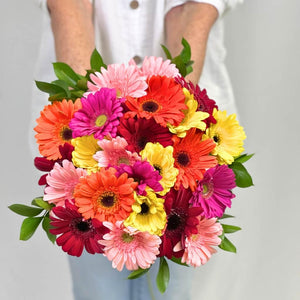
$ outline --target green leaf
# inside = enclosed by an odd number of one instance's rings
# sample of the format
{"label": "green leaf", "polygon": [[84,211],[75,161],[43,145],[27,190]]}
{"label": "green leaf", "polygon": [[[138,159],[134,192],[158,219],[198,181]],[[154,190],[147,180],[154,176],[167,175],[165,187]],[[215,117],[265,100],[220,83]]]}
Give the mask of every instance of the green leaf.
{"label": "green leaf", "polygon": [[96,71],[100,71],[101,67],[107,68],[107,65],[104,63],[102,58],[100,54],[97,50],[98,49],[94,49],[94,50],[91,56],[90,61],[91,68]]}
{"label": "green leaf", "polygon": [[184,62],[180,56],[178,56],[172,59],[172,63],[174,63],[178,69],[181,75],[184,77],[187,75],[186,67]]}
{"label": "green leaf", "polygon": [[138,278],[147,273],[150,269],[150,268],[145,269],[139,268],[140,269],[131,272],[127,278],[130,279],[134,279]]}
{"label": "green leaf", "polygon": [[10,205],[8,208],[17,214],[24,216],[31,217],[39,215],[43,210],[44,209],[33,207],[28,206],[21,204],[12,204],[14,205]]}
{"label": "green leaf", "polygon": [[222,217],[218,218],[221,219],[230,218],[234,218],[234,216],[227,214],[223,214]]}
{"label": "green leaf", "polygon": [[54,243],[56,239],[56,235],[51,234],[49,231],[50,227],[51,228],[50,224],[50,220],[49,216],[45,216],[42,223],[42,227],[46,233],[49,239],[52,243]]}
{"label": "green leaf", "polygon": [[162,45],[161,46],[162,48],[167,58],[167,59],[172,60],[172,58],[171,54],[166,46]]}
{"label": "green leaf", "polygon": [[30,239],[32,235],[33,235],[43,218],[44,217],[28,217],[30,218],[25,218],[21,226],[20,236],[20,240],[25,240],[23,241]]}
{"label": "green leaf", "polygon": [[168,285],[170,277],[169,269],[168,264],[165,258],[164,257],[160,257],[160,263],[158,273],[156,279],[157,286],[159,291],[163,294],[165,291]]}
{"label": "green leaf", "polygon": [[230,242],[228,238],[224,236],[224,237],[220,245],[219,244],[219,248],[223,249],[223,250],[236,253],[236,247],[231,243],[233,242]]}
{"label": "green leaf", "polygon": [[248,187],[253,185],[253,183],[252,179],[250,175],[244,166],[239,162],[233,162],[229,167],[232,169],[235,174],[236,180],[236,185],[243,188]]}
{"label": "green leaf", "polygon": [[53,83],[49,83],[40,81],[35,81],[37,88],[44,92],[48,93],[51,97],[52,96],[59,93],[64,95],[64,97],[68,96],[64,88],[59,85]]}
{"label": "green leaf", "polygon": [[71,93],[71,97],[74,101],[75,100],[78,98],[84,97],[83,96],[83,95],[85,91],[81,90],[72,90]]}
{"label": "green leaf", "polygon": [[190,61],[191,57],[191,49],[189,44],[183,37],[181,43],[183,45],[183,49],[180,54],[180,56],[184,62],[184,63],[188,63]]}
{"label": "green leaf", "polygon": [[181,258],[177,258],[173,256],[170,260],[177,264],[184,266],[189,267],[186,263],[182,263],[181,260]]}
{"label": "green leaf", "polygon": [[233,233],[237,231],[241,230],[241,228],[237,226],[224,224],[221,224],[223,228],[224,233]]}
{"label": "green leaf", "polygon": [[61,93],[60,93],[50,96],[48,99],[48,101],[52,102],[56,101],[60,101],[67,98],[65,92]]}
{"label": "green leaf", "polygon": [[49,203],[43,200],[43,197],[38,197],[34,199],[33,199],[31,204],[34,205],[35,205],[44,209],[48,211],[50,211],[52,209],[53,205],[49,204]]}
{"label": "green leaf", "polygon": [[66,96],[69,98],[71,96],[68,84],[64,81],[60,80],[54,80],[56,81],[52,81],[51,83],[56,85],[62,87],[66,93]]}
{"label": "green leaf", "polygon": [[68,64],[60,62],[55,62],[54,64],[53,62],[54,71],[58,79],[59,79],[65,82],[70,86],[74,88],[76,85],[78,80],[80,80],[80,79],[79,75],[74,72],[74,71]]}
{"label": "green leaf", "polygon": [[87,91],[88,87],[87,89],[87,78],[84,77],[82,78],[81,79],[77,81],[77,86],[80,91],[85,91],[83,92]]}
{"label": "green leaf", "polygon": [[234,160],[235,162],[244,163],[249,160],[255,155],[253,154],[249,154],[251,155],[246,154],[242,154],[244,155],[241,155]]}

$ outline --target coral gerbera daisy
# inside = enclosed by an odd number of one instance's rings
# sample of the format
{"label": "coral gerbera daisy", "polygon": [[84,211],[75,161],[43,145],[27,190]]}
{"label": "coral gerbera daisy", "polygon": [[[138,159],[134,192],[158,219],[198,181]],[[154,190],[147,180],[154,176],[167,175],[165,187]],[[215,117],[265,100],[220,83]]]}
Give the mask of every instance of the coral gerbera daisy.
{"label": "coral gerbera daisy", "polygon": [[93,157],[97,151],[101,150],[97,142],[98,140],[93,137],[95,136],[92,135],[88,136],[84,136],[76,138],[72,140],[72,145],[74,146],[74,150],[72,154],[72,158],[73,164],[77,167],[83,168],[87,170],[88,173],[95,172],[99,170],[98,162]]}
{"label": "coral gerbera daisy", "polygon": [[76,185],[74,192],[75,204],[78,208],[79,212],[87,219],[92,218],[96,218],[100,221],[108,221],[113,222],[126,219],[132,211],[131,207],[134,202],[134,195],[133,193],[138,183],[134,182],[133,178],[128,178],[126,172],[118,177],[115,176],[115,169],[111,168],[107,170],[103,169],[99,171],[91,174],[84,177],[80,178],[80,182]]}
{"label": "coral gerbera daisy", "polygon": [[202,207],[203,211],[202,215],[206,218],[221,217],[225,211],[226,207],[231,207],[231,199],[236,196],[230,191],[236,186],[235,181],[235,175],[233,171],[226,165],[218,165],[214,168],[208,169],[205,173],[203,179],[199,182],[196,190],[190,200],[190,204],[194,206],[198,206]]}
{"label": "coral gerbera daisy", "polygon": [[164,209],[164,199],[156,196],[156,194],[149,189],[147,189],[146,196],[141,196],[135,195],[136,202],[132,207],[133,211],[128,218],[124,221],[124,225],[133,227],[141,231],[146,231],[152,234],[162,236],[162,232],[166,224],[166,213]]}
{"label": "coral gerbera daisy", "polygon": [[[193,234],[187,237],[184,244],[184,251],[181,262],[185,263],[194,267],[198,267],[206,263],[210,258],[212,254],[217,251],[212,246],[218,246],[221,242],[221,238],[218,237],[222,234],[222,227],[220,223],[218,223],[216,218],[206,219],[203,217],[199,217],[199,223],[197,227],[198,234]],[[182,245],[178,244],[175,248],[176,251],[183,250]]]}
{"label": "coral gerbera daisy", "polygon": [[131,118],[127,119],[123,118],[120,120],[120,124],[118,128],[118,134],[124,137],[128,143],[127,148],[129,151],[134,152],[134,151],[139,152],[144,149],[145,145],[149,142],[154,143],[159,143],[165,147],[173,145],[172,134],[168,128],[163,127],[155,122],[153,118],[149,119],[141,118],[135,119]]}
{"label": "coral gerbera daisy", "polygon": [[54,207],[50,216],[51,221],[50,224],[52,228],[48,231],[55,235],[61,235],[56,240],[57,245],[62,246],[62,249],[70,255],[79,257],[82,254],[84,247],[88,253],[92,254],[99,253],[103,253],[103,246],[97,242],[102,239],[104,234],[108,232],[108,229],[102,225],[103,224],[96,219],[91,219],[85,220],[78,211],[76,206],[66,201],[66,207]]}
{"label": "coral gerbera daisy", "polygon": [[124,226],[122,222],[119,221],[114,224],[109,222],[104,222],[103,225],[110,229],[110,232],[104,235],[102,240],[99,240],[99,243],[104,246],[104,254],[112,263],[112,267],[118,269],[116,270],[121,271],[125,265],[128,270],[137,270],[138,268],[147,269],[154,263],[159,252],[159,245],[161,241],[159,237],[155,235],[152,235],[146,232],[140,232],[133,228]]}
{"label": "coral gerbera daisy", "polygon": [[102,67],[101,69],[101,73],[95,71],[95,75],[91,73],[90,77],[93,83],[89,82],[89,80],[87,84],[90,91],[95,92],[105,87],[115,89],[117,93],[117,97],[125,97],[129,96],[134,97],[140,97],[146,94],[145,90],[147,89],[146,76],[141,75],[137,67],[132,65],[126,66],[123,64],[110,64],[106,69]]}
{"label": "coral gerbera daisy", "polygon": [[178,189],[182,183],[184,188],[190,187],[193,192],[196,188],[197,184],[197,180],[201,180],[206,169],[213,167],[217,165],[217,161],[214,156],[208,154],[213,150],[215,146],[214,142],[210,139],[204,140],[206,141],[201,141],[202,134],[196,132],[195,128],[188,131],[188,132],[185,138],[181,139],[176,139],[174,146],[174,151],[173,155],[175,159],[174,166],[179,169],[179,174],[174,188]]}
{"label": "coral gerbera daisy", "polygon": [[198,232],[196,227],[199,222],[198,217],[202,211],[202,209],[198,207],[189,207],[189,201],[192,196],[192,192],[188,189],[181,188],[177,191],[173,189],[165,196],[165,202],[164,204],[167,215],[167,225],[164,234],[161,238],[162,242],[160,249],[160,256],[166,256],[170,259],[173,256],[177,257],[181,257],[182,253],[172,251],[174,247],[178,242],[184,243],[185,237]]}
{"label": "coral gerbera daisy", "polygon": [[74,104],[71,100],[63,100],[60,102],[55,102],[51,105],[46,105],[41,112],[40,116],[37,120],[37,125],[34,129],[37,133],[35,137],[39,146],[39,150],[42,156],[46,157],[51,160],[55,160],[62,157],[59,148],[60,145],[64,145],[66,143],[70,143],[72,138],[72,131],[69,126],[70,121],[73,117],[74,113],[78,111],[81,107],[81,103],[80,100],[76,100]]}
{"label": "coral gerbera daisy", "polygon": [[211,124],[209,128],[207,128],[206,132],[203,136],[204,140],[209,138],[213,139],[216,145],[215,149],[212,151],[212,155],[218,156],[217,157],[219,164],[230,164],[234,161],[234,157],[239,156],[244,150],[243,146],[243,142],[246,137],[243,127],[241,127],[236,119],[236,115],[234,114],[227,116],[226,111],[219,111],[215,109],[213,115],[217,122],[216,124]]}
{"label": "coral gerbera daisy", "polygon": [[186,88],[184,88],[183,91],[185,95],[186,99],[185,102],[188,108],[187,110],[183,110],[185,116],[182,122],[177,126],[176,127],[171,125],[168,126],[170,131],[175,134],[179,137],[182,138],[186,136],[186,132],[191,128],[195,128],[199,129],[203,131],[206,129],[206,125],[204,121],[209,115],[208,113],[200,111],[197,111],[198,103]]}
{"label": "coral gerbera daisy", "polygon": [[73,195],[74,189],[78,182],[81,177],[86,175],[86,171],[80,168],[76,168],[69,160],[64,160],[61,165],[57,163],[55,164],[53,170],[47,175],[46,180],[48,185],[45,189],[45,194],[43,198],[44,200],[50,202],[48,203],[53,203],[58,206],[62,206],[65,204],[65,200],[73,200]]}
{"label": "coral gerbera daisy", "polygon": [[70,123],[70,127],[73,131],[73,136],[74,138],[87,135],[91,135],[94,134],[95,139],[103,139],[107,135],[114,137],[116,136],[117,127],[119,124],[119,118],[123,116],[123,108],[121,104],[124,100],[123,98],[119,99],[116,96],[116,91],[113,89],[103,88],[94,94],[90,94],[85,98],[81,98],[82,107],[79,111],[75,113],[73,118]]}
{"label": "coral gerbera daisy", "polygon": [[179,125],[185,116],[182,110],[187,109],[185,102],[185,96],[180,85],[175,83],[174,79],[163,76],[151,76],[148,83],[147,95],[139,98],[127,97],[126,105],[130,110],[123,115],[127,118],[137,116],[140,118],[144,118],[149,119],[153,117],[156,122],[166,128],[168,122],[169,123],[175,126]]}
{"label": "coral gerbera daisy", "polygon": [[152,144],[154,143],[147,143],[144,149],[140,153],[143,160],[147,160],[159,173],[162,177],[159,183],[163,186],[163,191],[159,192],[160,195],[165,195],[173,186],[176,180],[178,173],[178,169],[174,168],[173,147],[171,146],[164,147],[158,143]]}

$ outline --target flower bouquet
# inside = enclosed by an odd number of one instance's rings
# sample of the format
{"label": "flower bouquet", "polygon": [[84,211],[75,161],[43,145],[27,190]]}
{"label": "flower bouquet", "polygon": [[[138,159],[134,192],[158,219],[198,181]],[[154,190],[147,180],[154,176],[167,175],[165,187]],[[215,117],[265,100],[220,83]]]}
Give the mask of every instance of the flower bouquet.
{"label": "flower bouquet", "polygon": [[236,186],[247,187],[252,185],[251,177],[243,165],[252,155],[242,154],[245,135],[235,116],[219,110],[215,101],[209,98],[205,90],[185,80],[184,76],[192,71],[190,47],[183,38],[183,51],[173,59],[167,49],[163,47],[168,59],[164,60],[160,57],[146,57],[140,67],[134,63],[105,65],[99,53],[95,50],[91,57],[91,68],[84,77],[75,73],[67,64],[53,63],[57,80],[50,83],[36,81],[38,89],[49,94],[50,104],[45,106],[37,120],[36,137],[41,157],[35,157],[34,164],[41,171],[46,172],[39,180],[39,185],[44,186],[44,196],[33,199],[32,206],[17,204],[10,205],[11,210],[26,217],[21,225],[20,240],[29,240],[40,223],[50,239],[70,255],[80,256],[84,249],[91,254],[102,254],[112,262],[112,267],[120,271],[125,267],[132,272],[128,278],[133,279],[145,274],[156,260],[160,260],[157,282],[158,289],[162,292],[166,290],[169,278],[168,262],[197,267],[205,264],[216,251],[215,246],[235,253],[236,248],[225,235],[238,231],[239,227],[220,223],[222,219],[232,217],[225,213],[226,208],[230,208],[234,195],[232,191]]}

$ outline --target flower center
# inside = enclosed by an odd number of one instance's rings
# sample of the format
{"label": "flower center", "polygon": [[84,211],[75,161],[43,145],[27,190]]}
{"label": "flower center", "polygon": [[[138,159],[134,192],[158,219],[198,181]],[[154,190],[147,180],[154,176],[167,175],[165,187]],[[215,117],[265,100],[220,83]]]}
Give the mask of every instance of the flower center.
{"label": "flower center", "polygon": [[150,101],[145,101],[142,105],[142,109],[145,111],[153,113],[157,111],[159,109],[159,105],[153,100],[148,100]]}
{"label": "flower center", "polygon": [[138,146],[141,150],[144,149],[148,141],[146,137],[139,137],[138,141],[137,139],[137,144]]}
{"label": "flower center", "polygon": [[128,233],[124,232],[121,237],[122,239],[125,243],[129,243],[133,241],[134,237],[135,236],[133,236]]}
{"label": "flower center", "polygon": [[218,135],[214,135],[213,138],[213,139],[215,143],[219,143],[220,141],[220,137]]}
{"label": "flower center", "polygon": [[116,195],[112,192],[108,191],[110,192],[106,192],[99,196],[98,200],[97,201],[99,205],[106,207],[110,207],[114,206],[114,205],[116,201]]}
{"label": "flower center", "polygon": [[190,161],[189,155],[185,152],[179,152],[177,155],[177,159],[176,159],[178,163],[182,166],[187,167],[185,166],[189,165]]}
{"label": "flower center", "polygon": [[179,215],[175,213],[172,214],[168,217],[167,230],[172,231],[177,229],[181,225],[182,221]]}
{"label": "flower center", "polygon": [[156,164],[153,165],[154,168],[156,168],[154,169],[158,171],[160,175],[162,175],[161,172],[162,174],[162,170],[161,166],[160,166]]}
{"label": "flower center", "polygon": [[99,115],[96,120],[95,123],[96,126],[98,127],[102,127],[105,123],[107,120],[107,116],[105,115]]}
{"label": "flower center", "polygon": [[142,203],[141,207],[141,211],[140,214],[147,214],[149,211],[149,207],[146,203]]}
{"label": "flower center", "polygon": [[87,221],[81,221],[77,223],[76,226],[77,229],[82,232],[86,232],[89,231],[90,227],[90,223]]}
{"label": "flower center", "polygon": [[214,191],[213,187],[213,183],[212,182],[209,182],[202,184],[202,197],[205,199],[207,199],[211,197]]}
{"label": "flower center", "polygon": [[72,131],[69,127],[65,126],[64,126],[61,131],[60,134],[61,138],[65,141],[70,141],[72,138]]}
{"label": "flower center", "polygon": [[118,165],[123,164],[130,165],[130,161],[129,161],[128,157],[120,157],[118,160]]}

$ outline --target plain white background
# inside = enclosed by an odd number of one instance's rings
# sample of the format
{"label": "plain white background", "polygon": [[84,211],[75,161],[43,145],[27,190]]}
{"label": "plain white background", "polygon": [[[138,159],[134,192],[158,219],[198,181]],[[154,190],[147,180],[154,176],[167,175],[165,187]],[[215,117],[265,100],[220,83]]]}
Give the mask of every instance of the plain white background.
{"label": "plain white background", "polygon": [[[239,111],[239,117],[248,137],[246,143],[247,152],[256,152],[255,157],[246,165],[254,178],[255,187],[239,191],[232,211],[237,213],[236,223],[244,229],[231,237],[238,248],[238,254],[234,255],[233,263],[221,286],[212,288],[234,288],[232,299],[220,298],[216,300],[263,300],[267,299],[280,300],[284,299],[293,300],[300,299],[300,217],[299,191],[300,179],[299,89],[300,69],[299,57],[300,51],[299,28],[300,1],[295,0],[245,0],[244,4],[226,16],[226,43],[228,51],[227,63],[232,80]],[[36,183],[38,176],[34,169],[29,151],[27,135],[30,119],[31,92],[35,61],[37,56],[41,25],[41,12],[33,1],[10,0],[5,2],[1,0],[0,23],[1,46],[0,51],[0,102],[0,146],[1,171],[0,190],[1,237],[0,260],[0,298],[7,300],[62,299],[71,300],[71,285],[67,258],[59,248],[51,245],[40,228],[29,242],[18,241],[19,229],[22,218],[10,212],[6,207],[13,203],[30,203],[31,199],[41,194]],[[226,253],[214,257],[221,266],[223,257],[234,254]]]}

